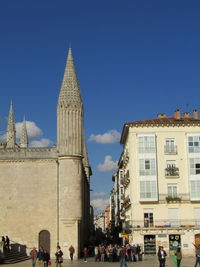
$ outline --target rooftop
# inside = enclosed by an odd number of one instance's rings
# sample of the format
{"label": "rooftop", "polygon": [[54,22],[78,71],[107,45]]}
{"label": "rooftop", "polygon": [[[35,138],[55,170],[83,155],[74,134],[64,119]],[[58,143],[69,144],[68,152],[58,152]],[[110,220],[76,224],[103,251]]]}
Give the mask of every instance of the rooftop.
{"label": "rooftop", "polygon": [[154,127],[173,126],[189,126],[196,125],[200,126],[200,120],[198,117],[198,111],[195,109],[193,112],[193,116],[191,117],[189,112],[185,112],[183,117],[181,117],[181,113],[179,109],[176,109],[174,113],[174,117],[166,117],[168,116],[164,113],[161,113],[157,115],[157,118],[150,119],[144,120],[140,120],[136,121],[128,122],[125,123],[123,128],[120,143],[123,145],[127,134],[128,128],[133,126],[134,127],[147,127],[149,126]]}

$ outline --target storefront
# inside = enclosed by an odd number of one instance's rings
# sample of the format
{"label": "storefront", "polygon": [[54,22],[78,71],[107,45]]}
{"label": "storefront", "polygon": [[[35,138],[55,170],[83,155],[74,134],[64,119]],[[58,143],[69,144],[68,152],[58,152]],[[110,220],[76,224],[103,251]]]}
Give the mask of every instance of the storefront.
{"label": "storefront", "polygon": [[169,252],[170,254],[175,253],[173,252],[177,250],[177,248],[181,247],[181,235],[177,234],[170,234],[169,237]]}
{"label": "storefront", "polygon": [[147,254],[156,254],[156,236],[154,235],[144,235],[144,253]]}

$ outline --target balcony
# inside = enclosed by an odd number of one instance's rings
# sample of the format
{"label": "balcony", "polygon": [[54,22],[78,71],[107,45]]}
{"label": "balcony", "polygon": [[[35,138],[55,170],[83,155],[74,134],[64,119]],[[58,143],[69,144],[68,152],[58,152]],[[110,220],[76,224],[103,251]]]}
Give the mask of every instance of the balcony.
{"label": "balcony", "polygon": [[129,208],[131,204],[130,198],[128,195],[124,200],[123,204],[122,205],[123,208],[125,209]]}
{"label": "balcony", "polygon": [[171,203],[188,203],[190,202],[190,198],[189,194],[177,194],[177,196],[171,196],[167,194],[159,194],[159,203],[166,203],[166,202],[170,204]]}
{"label": "balcony", "polygon": [[122,179],[121,177],[121,184],[126,188],[130,182],[129,170],[128,169],[126,173],[123,177]]}
{"label": "balcony", "polygon": [[170,167],[165,168],[165,177],[168,178],[178,178],[179,176],[179,168],[178,168],[174,166],[170,166]]}
{"label": "balcony", "polygon": [[191,220],[188,219],[184,220],[168,219],[165,219],[161,220],[155,220],[151,222],[149,221],[138,221],[132,220],[130,224],[130,228],[133,229],[156,229],[160,228],[162,229],[166,229],[171,228],[169,229],[177,228],[181,229],[196,228],[200,228],[200,221],[198,220],[193,219]]}
{"label": "balcony", "polygon": [[177,146],[174,145],[170,146],[166,146],[165,144],[164,149],[164,153],[167,154],[177,154]]}

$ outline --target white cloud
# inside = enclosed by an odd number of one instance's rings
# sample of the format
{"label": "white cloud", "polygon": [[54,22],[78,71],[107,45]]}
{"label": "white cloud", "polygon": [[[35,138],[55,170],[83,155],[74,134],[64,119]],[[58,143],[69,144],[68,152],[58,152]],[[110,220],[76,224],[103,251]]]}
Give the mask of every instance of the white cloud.
{"label": "white cloud", "polygon": [[43,138],[39,140],[34,140],[30,142],[29,146],[34,147],[46,147],[52,145],[52,141],[49,139]]}
{"label": "white cloud", "polygon": [[101,135],[99,134],[97,135],[91,134],[89,138],[89,141],[92,141],[103,144],[108,144],[115,143],[119,142],[121,134],[120,136],[120,133],[116,130],[110,130],[105,133]]}
{"label": "white cloud", "polygon": [[103,199],[99,198],[97,199],[91,200],[91,205],[93,206],[94,210],[99,211],[97,212],[105,211],[105,210],[109,203],[109,199]]}
{"label": "white cloud", "polygon": [[98,197],[103,197],[107,194],[104,192],[92,192],[91,195],[91,197],[95,198]]}
{"label": "white cloud", "polygon": [[104,172],[114,171],[117,170],[118,165],[118,161],[113,162],[115,161],[113,161],[111,156],[110,155],[106,155],[108,156],[105,156],[104,162],[103,164],[99,164],[97,168],[98,168],[99,171]]}
{"label": "white cloud", "polygon": [[[35,138],[41,136],[42,136],[43,132],[42,131],[35,123],[36,122],[30,121],[26,121],[26,126],[29,139],[30,138]],[[16,130],[16,138],[20,138],[21,134],[21,133],[23,122],[17,122],[16,124],[15,122]]]}

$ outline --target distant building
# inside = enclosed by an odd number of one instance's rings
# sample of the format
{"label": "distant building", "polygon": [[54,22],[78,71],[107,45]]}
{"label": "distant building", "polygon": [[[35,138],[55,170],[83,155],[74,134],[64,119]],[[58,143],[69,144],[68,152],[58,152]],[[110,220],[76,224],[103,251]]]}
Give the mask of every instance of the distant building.
{"label": "distant building", "polygon": [[105,232],[105,212],[103,212],[99,214],[94,216],[94,222],[95,230],[99,229],[103,232]]}
{"label": "distant building", "polygon": [[[90,229],[90,180],[91,170],[88,158],[84,134],[83,121],[83,106],[71,50],[69,49],[68,57],[57,105],[57,145],[52,147],[28,147],[28,136],[26,126],[26,122],[24,119],[20,142],[17,143],[13,108],[11,103],[9,115],[5,142],[0,143],[0,208],[1,212],[0,225],[0,236],[8,235],[13,242],[24,244],[29,248],[42,246],[54,256],[56,245],[59,244],[62,249],[66,251],[66,247],[72,244],[75,248],[76,254],[76,258],[88,240]],[[48,107],[44,104],[44,110]],[[51,121],[51,117],[46,119]]]}
{"label": "distant building", "polygon": [[111,219],[110,214],[110,205],[106,207],[105,212],[105,230],[110,228],[110,223]]}
{"label": "distant building", "polygon": [[111,202],[112,218],[115,222],[115,227],[121,223],[121,230],[128,234],[128,242],[141,244],[146,254],[155,254],[160,244],[171,253],[178,247],[181,247],[183,254],[187,255],[194,254],[194,249],[192,242],[200,243],[200,123],[197,110],[194,110],[193,114],[185,113],[181,116],[180,110],[176,110],[173,117],[167,117],[166,114],[159,114],[157,118],[153,119],[129,122],[125,123],[123,129],[121,137],[121,143],[123,146],[123,151],[119,160],[119,167],[118,171],[114,176],[114,185],[111,196]]}

